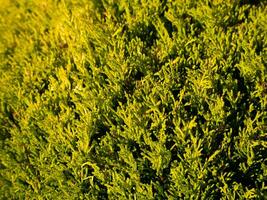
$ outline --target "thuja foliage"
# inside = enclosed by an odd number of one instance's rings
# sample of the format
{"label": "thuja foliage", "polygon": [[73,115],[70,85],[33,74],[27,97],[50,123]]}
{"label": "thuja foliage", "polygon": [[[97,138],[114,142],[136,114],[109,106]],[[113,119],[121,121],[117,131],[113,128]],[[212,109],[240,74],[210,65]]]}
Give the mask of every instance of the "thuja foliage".
{"label": "thuja foliage", "polygon": [[0,0],[0,185],[0,199],[264,199],[267,195],[267,29],[267,2],[256,0],[101,0]]}

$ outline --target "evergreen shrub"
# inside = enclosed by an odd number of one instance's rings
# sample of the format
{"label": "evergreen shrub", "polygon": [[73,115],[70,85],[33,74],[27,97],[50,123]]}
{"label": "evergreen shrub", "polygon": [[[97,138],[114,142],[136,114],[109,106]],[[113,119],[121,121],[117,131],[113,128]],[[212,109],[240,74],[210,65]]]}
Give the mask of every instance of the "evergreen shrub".
{"label": "evergreen shrub", "polygon": [[0,0],[0,199],[162,199],[264,199],[267,195],[267,29],[267,2],[263,0],[44,0]]}

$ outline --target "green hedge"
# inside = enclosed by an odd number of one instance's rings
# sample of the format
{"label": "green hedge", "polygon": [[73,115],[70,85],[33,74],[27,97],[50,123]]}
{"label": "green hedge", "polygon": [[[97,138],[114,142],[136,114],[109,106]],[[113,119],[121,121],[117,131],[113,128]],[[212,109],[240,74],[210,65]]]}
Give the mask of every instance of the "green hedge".
{"label": "green hedge", "polygon": [[267,27],[267,1],[256,0],[87,0],[0,0],[0,178],[0,199],[179,199],[264,199],[267,195]]}

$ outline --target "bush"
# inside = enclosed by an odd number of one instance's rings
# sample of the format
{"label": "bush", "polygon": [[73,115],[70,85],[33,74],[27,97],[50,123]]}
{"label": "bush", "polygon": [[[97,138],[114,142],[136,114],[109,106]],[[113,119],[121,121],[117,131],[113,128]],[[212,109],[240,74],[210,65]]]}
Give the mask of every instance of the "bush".
{"label": "bush", "polygon": [[144,0],[140,1],[112,0],[33,0],[0,0],[0,105],[0,199],[7,199],[263,199],[267,194],[266,180],[267,176],[267,97],[267,32],[266,1],[237,0],[233,1],[191,0]]}

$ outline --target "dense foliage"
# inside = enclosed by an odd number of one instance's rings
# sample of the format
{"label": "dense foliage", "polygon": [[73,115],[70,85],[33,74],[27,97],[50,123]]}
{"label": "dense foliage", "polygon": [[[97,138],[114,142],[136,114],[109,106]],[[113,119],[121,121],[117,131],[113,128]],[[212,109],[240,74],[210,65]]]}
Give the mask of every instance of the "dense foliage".
{"label": "dense foliage", "polygon": [[267,2],[256,0],[132,0],[0,0],[0,199],[206,199],[262,199],[267,196],[267,39]]}

